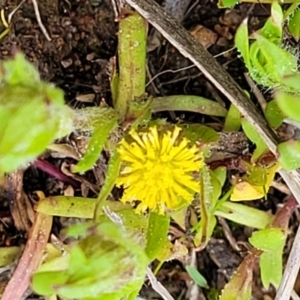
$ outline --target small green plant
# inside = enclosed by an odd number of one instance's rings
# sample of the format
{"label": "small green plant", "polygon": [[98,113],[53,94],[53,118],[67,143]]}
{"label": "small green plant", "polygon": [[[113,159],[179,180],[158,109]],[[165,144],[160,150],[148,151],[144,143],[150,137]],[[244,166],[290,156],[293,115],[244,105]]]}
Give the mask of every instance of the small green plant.
{"label": "small green plant", "polygon": [[[283,44],[283,29],[285,18],[288,18],[288,27],[292,35],[296,40],[298,39],[297,26],[299,18],[298,2],[293,3],[289,9],[284,13],[280,5],[275,1],[271,6],[271,16],[266,22],[263,28],[251,35],[255,41],[250,44],[248,35],[247,22],[243,22],[238,29],[235,38],[235,43],[249,71],[250,76],[260,85],[275,92],[275,100],[269,102],[264,113],[269,124],[276,130],[282,123],[285,117],[298,122],[300,109],[299,104],[299,93],[300,95],[299,82],[300,74],[298,71],[298,57],[296,52]],[[283,168],[287,170],[291,170],[300,167],[300,159],[299,152],[300,146],[299,141],[286,141],[278,145],[278,160]],[[258,148],[267,149],[263,142],[255,142]]]}
{"label": "small green plant", "polygon": [[[41,81],[38,72],[30,63],[26,61],[23,55],[19,53],[14,59],[2,62],[0,68],[0,130],[1,134],[0,141],[0,178],[6,172],[10,172],[21,166],[23,167],[43,152],[48,145],[56,139],[65,136],[73,131],[72,116],[72,111],[64,103],[63,92],[52,85]],[[61,116],[64,116],[63,121]]]}

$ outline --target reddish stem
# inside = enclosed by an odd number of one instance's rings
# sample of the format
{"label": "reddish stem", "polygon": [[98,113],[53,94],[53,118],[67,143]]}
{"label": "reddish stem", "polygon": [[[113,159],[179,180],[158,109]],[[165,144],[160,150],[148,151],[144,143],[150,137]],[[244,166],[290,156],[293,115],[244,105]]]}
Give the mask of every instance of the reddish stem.
{"label": "reddish stem", "polygon": [[33,164],[35,167],[41,170],[47,174],[57,179],[58,180],[68,184],[70,184],[75,187],[79,187],[79,183],[75,180],[73,178],[69,177],[61,172],[60,170],[48,162],[42,159],[37,159]]}

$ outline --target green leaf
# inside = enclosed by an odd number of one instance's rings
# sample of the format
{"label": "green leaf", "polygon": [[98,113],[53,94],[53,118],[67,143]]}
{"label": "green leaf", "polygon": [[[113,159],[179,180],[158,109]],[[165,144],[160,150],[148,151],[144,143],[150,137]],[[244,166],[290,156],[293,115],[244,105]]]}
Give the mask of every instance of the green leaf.
{"label": "green leaf", "polygon": [[169,228],[170,218],[169,216],[162,215],[156,214],[158,213],[151,212],[149,218],[149,223],[146,238],[147,241],[145,251],[150,261],[153,261],[160,253],[163,249],[165,244],[168,242],[167,237],[168,232]]}
{"label": "green leaf", "polygon": [[279,107],[277,102],[275,100],[271,100],[273,101],[268,102],[265,111],[265,116],[270,126],[274,128],[275,129],[279,127],[282,123],[284,118],[284,115],[282,111]]}
{"label": "green leaf", "polygon": [[98,159],[100,155],[106,141],[109,135],[112,131],[117,125],[117,119],[113,117],[113,118],[107,120],[103,120],[102,124],[99,124],[98,126],[93,133],[91,137],[85,154],[78,164],[72,168],[73,173],[74,172],[84,172],[92,168]]}
{"label": "green leaf", "polygon": [[[216,177],[219,182],[221,187],[224,185],[226,179],[227,173],[227,168],[225,167],[219,167],[215,169],[212,172],[212,174]],[[220,191],[218,194],[220,195]]]}
{"label": "green leaf", "polygon": [[[68,232],[72,234],[79,233],[82,238],[77,242],[73,243],[70,247],[70,259],[68,267],[65,270],[57,272],[40,272],[33,275],[33,290],[41,294],[56,294],[63,298],[72,299],[83,299],[96,297],[96,299],[120,299],[137,291],[142,285],[148,263],[148,259],[143,249],[139,244],[137,238],[117,225],[110,221],[97,224],[90,223],[84,224],[83,223],[74,225],[73,228],[69,228]],[[116,266],[118,266],[118,272],[116,272]]]}
{"label": "green leaf", "polygon": [[274,251],[280,248],[284,245],[286,237],[285,234],[282,229],[278,228],[267,228],[254,232],[252,235],[249,239],[250,243],[255,247],[260,250],[265,251]]}
{"label": "green leaf", "polygon": [[16,259],[19,254],[21,250],[20,247],[10,246],[12,247],[0,247],[0,267],[2,267],[6,266],[10,264]]}
{"label": "green leaf", "polygon": [[237,131],[240,129],[241,123],[241,116],[239,110],[232,104],[231,104],[225,120],[225,123],[223,128],[223,132],[232,132]]}
{"label": "green leaf", "polygon": [[232,277],[229,282],[225,287],[219,299],[220,300],[249,300],[251,297],[252,284],[253,274],[253,269],[255,265],[256,258],[254,254],[250,253],[244,259]]}
{"label": "green leaf", "polygon": [[283,12],[281,6],[278,2],[272,2],[271,9],[271,15],[265,23],[262,29],[257,32],[266,38],[270,41],[271,41],[275,44],[279,45],[280,44],[282,39],[283,21],[284,21]]}
{"label": "green leaf", "polygon": [[[295,73],[297,70],[297,61],[295,57],[291,54],[285,50],[280,48],[281,47],[270,41],[262,35],[255,33],[254,36],[256,40],[260,52],[262,56],[260,62],[264,70],[263,76],[268,77],[273,86],[279,85],[283,76]],[[257,67],[256,63],[253,67]],[[251,61],[254,62],[254,60]]]}
{"label": "green leaf", "polygon": [[154,112],[167,111],[187,111],[199,113],[207,115],[225,117],[227,113],[227,110],[217,102],[202,97],[190,95],[174,95],[172,96],[166,96],[162,97],[154,98],[152,104],[152,108]]}
{"label": "green leaf", "polygon": [[[0,91],[0,115],[1,119],[0,132],[0,173],[10,172],[20,167],[23,167],[42,153],[51,142],[68,134],[73,131],[73,114],[70,108],[64,105],[64,99],[63,92],[49,84],[40,81],[37,71],[33,67],[30,63],[26,61],[23,55],[17,54],[13,60],[9,60],[1,63],[0,69],[2,69]],[[64,121],[60,118],[64,115]]]}
{"label": "green leaf", "polygon": [[218,8],[230,8],[234,6],[240,2],[236,0],[219,0],[217,6],[218,4]]}
{"label": "green leaf", "polygon": [[247,25],[248,19],[245,19],[237,29],[234,41],[235,45],[240,53],[241,53],[242,57],[245,62],[246,65],[249,70],[251,69],[249,46],[248,27]]}
{"label": "green leaf", "polygon": [[35,207],[36,211],[41,212],[48,215],[57,216],[69,217],[82,218],[93,218],[96,205],[97,201],[95,199],[80,197],[58,196],[46,197],[48,198],[41,199]]}
{"label": "green leaf", "polygon": [[35,273],[32,277],[32,281],[31,286],[34,291],[38,294],[40,295],[49,296],[53,294],[56,294],[55,286],[63,284],[68,280],[68,274],[62,271],[47,271],[49,272],[45,272]]}
{"label": "green leaf", "polygon": [[201,189],[199,199],[200,197],[200,202],[201,218],[198,224],[197,223],[192,230],[196,230],[196,234],[194,240],[195,245],[200,246],[203,248],[207,245],[215,227],[216,223],[216,219],[214,215],[214,209],[220,195],[222,187],[217,177],[209,170],[207,166],[204,166],[200,171],[200,183]]}
{"label": "green leaf", "polygon": [[186,268],[186,270],[194,282],[199,286],[203,288],[209,288],[208,284],[204,276],[195,268],[191,266],[188,265],[184,268]]}
{"label": "green leaf", "polygon": [[220,205],[214,213],[216,215],[227,219],[239,224],[254,228],[262,229],[269,225],[272,219],[272,215],[268,213],[255,208],[250,207],[243,204],[226,201]]}
{"label": "green leaf", "polygon": [[297,94],[299,94],[300,90],[299,83],[300,78],[300,74],[298,71],[297,73],[289,75],[284,76],[281,80],[282,85],[286,86],[289,90],[289,91],[293,92]]}
{"label": "green leaf", "polygon": [[242,126],[243,130],[246,135],[250,140],[252,142],[256,145],[256,148],[251,159],[253,162],[255,161],[263,154],[268,150],[268,147],[261,136],[256,130],[246,119],[242,119]]}
{"label": "green leaf", "polygon": [[[286,93],[282,91],[278,91],[276,94],[276,101],[279,107],[282,111],[284,115],[293,120],[300,122],[300,96],[293,95]],[[296,78],[299,79],[299,77]]]}
{"label": "green leaf", "polygon": [[22,53],[17,53],[14,58],[3,62],[1,70],[0,80],[6,82],[10,85],[16,85],[33,86],[37,83],[40,83],[40,77],[38,72],[33,65],[28,62],[25,57]]}
{"label": "green leaf", "polygon": [[[246,163],[247,174],[243,179],[250,183],[252,185],[261,186],[265,186],[267,183],[267,177],[268,175],[267,170],[266,168],[255,165],[251,165]],[[273,176],[272,179],[273,181]]]}
{"label": "green leaf", "polygon": [[264,287],[268,288],[271,283],[276,287],[278,287],[280,283],[282,275],[282,259],[284,244],[285,246],[286,237],[285,233],[279,228],[268,228],[253,233],[249,241],[253,246],[260,250],[264,251],[260,258],[260,265],[262,282]]}
{"label": "green leaf", "polygon": [[182,128],[184,133],[184,136],[193,143],[197,142],[208,143],[216,142],[219,140],[219,136],[217,132],[213,129],[210,127],[205,126],[200,124],[178,124],[177,126]]}
{"label": "green leaf", "polygon": [[282,264],[283,246],[282,249],[278,249],[277,251],[271,252],[264,252],[260,257],[260,263],[261,277],[264,288],[267,289],[269,288],[270,284],[273,284],[277,289],[281,281],[282,275]]}
{"label": "green leaf", "polygon": [[146,50],[147,32],[145,20],[136,12],[132,11],[124,17],[120,19],[119,25],[118,42],[118,55],[119,73],[118,92],[114,106],[120,119],[124,120],[130,106],[130,102],[134,102],[137,97],[139,97],[145,93],[146,71]]}
{"label": "green leaf", "polygon": [[113,188],[118,177],[120,170],[121,161],[119,153],[116,150],[112,155],[109,161],[107,170],[105,182],[101,189],[100,193],[99,193],[97,201],[97,205],[95,215],[96,220],[98,216],[102,214],[102,209],[105,204],[107,199]]}
{"label": "green leaf", "polygon": [[288,28],[291,35],[292,35],[296,42],[298,42],[300,38],[300,11],[298,8],[290,18],[289,17],[288,24]]}
{"label": "green leaf", "polygon": [[279,144],[277,147],[278,156],[278,160],[282,167],[287,170],[292,170],[296,169],[300,167],[300,141],[295,141],[291,140]]}

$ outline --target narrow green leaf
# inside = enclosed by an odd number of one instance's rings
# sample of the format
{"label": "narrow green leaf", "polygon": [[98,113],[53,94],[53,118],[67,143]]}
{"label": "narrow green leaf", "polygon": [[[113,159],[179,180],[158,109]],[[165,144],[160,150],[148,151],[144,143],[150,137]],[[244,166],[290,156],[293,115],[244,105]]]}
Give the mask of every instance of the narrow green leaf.
{"label": "narrow green leaf", "polygon": [[118,93],[114,106],[121,120],[125,119],[125,117],[128,111],[130,102],[135,101],[136,97],[139,97],[145,93],[146,71],[146,49],[147,33],[145,20],[136,12],[132,11],[123,18],[121,18],[119,23],[118,44],[118,54],[119,72]]}
{"label": "narrow green leaf", "polygon": [[150,261],[153,261],[160,253],[163,250],[164,246],[168,240],[167,239],[168,230],[169,230],[170,217],[165,215],[160,215],[156,213],[152,212],[151,211],[149,218],[148,228],[146,238],[146,244],[145,251]]}
{"label": "narrow green leaf", "polygon": [[296,169],[300,167],[300,141],[296,141],[290,140],[292,141],[287,141],[279,144],[277,147],[278,156],[278,160],[282,167],[287,170],[292,170]]}
{"label": "narrow green leaf", "polygon": [[189,95],[172,95],[174,96],[169,96],[154,98],[152,104],[152,108],[154,112],[167,111],[171,110],[172,111],[187,111],[199,113],[207,115],[225,117],[227,113],[227,110],[217,102],[202,97]]}
{"label": "narrow green leaf", "polygon": [[240,129],[241,123],[241,116],[239,110],[232,104],[231,104],[226,117],[223,129],[223,132],[230,132],[237,131]]}
{"label": "narrow green leaf", "polygon": [[204,276],[195,268],[191,266],[188,265],[184,268],[186,268],[186,270],[194,282],[198,285],[203,288],[209,288],[208,284]]}
{"label": "narrow green leaf", "polygon": [[257,32],[262,35],[270,41],[271,41],[275,44],[278,45],[280,44],[282,39],[283,23],[284,18],[283,17],[283,12],[280,4],[279,3],[274,1],[271,6],[271,15],[265,23],[262,29]]}
{"label": "narrow green leaf", "polygon": [[52,196],[40,200],[35,208],[37,212],[41,212],[48,215],[57,216],[70,217],[83,218],[87,218],[89,219],[94,217],[94,213],[97,201],[95,199],[80,197],[58,196]]}
{"label": "narrow green leaf", "polygon": [[119,174],[121,161],[119,153],[115,151],[110,158],[106,174],[106,179],[104,184],[102,187],[97,200],[97,205],[95,214],[95,218],[96,220],[98,216],[102,214],[102,209],[106,202],[106,201],[114,186],[117,178]]}
{"label": "narrow green leaf", "polygon": [[102,124],[99,124],[95,131],[93,133],[91,137],[85,154],[81,160],[79,162],[72,170],[74,172],[84,172],[92,168],[96,162],[100,155],[106,141],[109,135],[112,131],[117,125],[117,121],[116,118],[114,118],[107,120],[103,120]]}
{"label": "narrow green leaf", "polygon": [[245,62],[246,65],[249,70],[251,69],[250,57],[249,48],[248,26],[247,23],[248,23],[248,19],[245,19],[238,28],[236,32],[235,39],[234,38],[235,45],[240,53],[241,53],[242,57]]}
{"label": "narrow green leaf", "polygon": [[227,173],[227,168],[225,167],[219,167],[215,169],[212,172],[218,180],[220,183],[221,188],[224,184],[226,179]]}
{"label": "narrow green leaf", "polygon": [[299,41],[300,37],[300,11],[298,8],[290,18],[289,17],[288,24],[288,28],[290,33],[296,41],[297,42]]}
{"label": "narrow green leaf", "polygon": [[215,175],[209,170],[207,166],[204,166],[200,172],[200,184],[201,188],[200,195],[200,202],[201,218],[198,224],[195,225],[193,229],[197,231],[194,239],[194,243],[202,248],[206,246],[212,234],[216,224],[216,219],[214,215],[214,209],[219,197],[221,193],[221,185],[219,181]]}
{"label": "narrow green leaf", "polygon": [[266,212],[247,206],[243,204],[226,201],[219,206],[215,212],[215,215],[225,218],[239,224],[254,228],[262,229],[267,227],[270,223],[272,219],[272,215]]}
{"label": "narrow green leaf", "polygon": [[268,147],[261,136],[256,130],[246,119],[242,119],[242,126],[243,130],[246,135],[250,140],[252,142],[256,145],[256,148],[251,159],[253,162],[255,161],[263,154],[268,150]]}

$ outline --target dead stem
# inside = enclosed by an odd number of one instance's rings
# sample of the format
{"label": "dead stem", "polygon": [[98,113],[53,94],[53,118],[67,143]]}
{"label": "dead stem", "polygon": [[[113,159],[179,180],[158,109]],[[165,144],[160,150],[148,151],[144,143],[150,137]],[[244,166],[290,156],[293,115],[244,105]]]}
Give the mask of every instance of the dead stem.
{"label": "dead stem", "polygon": [[40,14],[39,11],[38,5],[36,0],[32,0],[32,2],[34,9],[37,21],[40,28],[42,32],[48,41],[51,41],[51,39],[48,33],[41,20]]}

